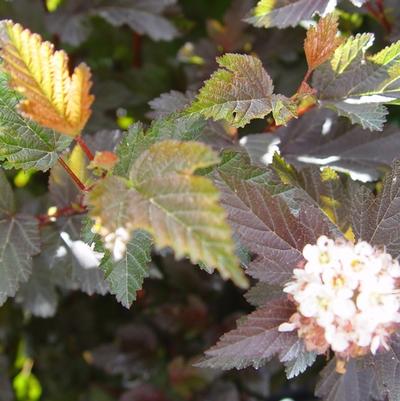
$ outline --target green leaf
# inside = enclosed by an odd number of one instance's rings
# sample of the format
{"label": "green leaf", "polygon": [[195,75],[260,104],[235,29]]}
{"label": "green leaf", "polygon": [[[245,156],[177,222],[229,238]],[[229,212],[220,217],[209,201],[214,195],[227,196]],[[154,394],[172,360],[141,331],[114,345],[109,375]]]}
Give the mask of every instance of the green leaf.
{"label": "green leaf", "polygon": [[47,263],[45,258],[41,255],[34,257],[33,271],[28,281],[22,284],[16,296],[16,300],[21,304],[24,310],[35,316],[46,318],[51,317],[55,315],[58,303],[58,297],[53,278],[54,273]]}
{"label": "green leaf", "polygon": [[397,101],[400,97],[400,41],[395,43],[372,56],[366,56],[366,52],[372,45],[374,37],[372,34],[361,34],[351,37],[335,51],[332,59],[316,70],[314,75],[313,86],[318,92],[318,98],[322,105],[332,108],[340,115],[350,118],[353,123],[358,123],[371,130],[381,130],[386,119],[387,111],[383,104]]}
{"label": "green leaf", "polygon": [[128,132],[117,147],[116,153],[119,159],[118,163],[114,169],[114,174],[127,178],[134,162],[139,156],[144,151],[150,147],[155,141],[154,137],[150,135],[146,135],[143,125],[140,122],[130,127]]}
{"label": "green leaf", "polygon": [[272,112],[276,125],[280,126],[281,125],[285,125],[294,118],[297,118],[297,108],[296,104],[289,99],[282,95],[276,95],[272,97]]}
{"label": "green leaf", "polygon": [[119,159],[119,161],[114,170],[114,174],[124,177],[128,177],[134,163],[141,154],[158,141],[169,139],[174,139],[183,141],[187,141],[200,139],[202,130],[204,127],[205,122],[201,119],[172,114],[172,115],[156,120],[146,132],[142,123],[138,123],[132,126],[117,148],[116,152]]}
{"label": "green leaf", "polygon": [[368,129],[372,131],[382,131],[385,123],[388,112],[387,108],[380,104],[350,104],[343,101],[341,102],[339,101],[331,108],[336,111],[338,115],[349,118],[352,123],[361,125],[364,129]]}
{"label": "green leaf", "polygon": [[150,236],[146,232],[138,230],[133,233],[131,238],[128,243],[126,253],[122,260],[117,261],[113,261],[110,254],[106,255],[99,267],[104,271],[106,281],[109,283],[111,293],[115,295],[118,301],[128,309],[136,299],[136,292],[142,288],[144,278],[149,276],[149,263],[151,259],[151,251],[152,241]]}
{"label": "green leaf", "polygon": [[10,184],[8,181],[4,171],[0,169],[0,187],[2,192],[0,198],[0,217],[3,217],[15,212],[15,204],[14,195]]}
{"label": "green leaf", "polygon": [[23,117],[18,113],[16,108],[21,98],[8,87],[8,78],[4,73],[0,73],[0,160],[5,160],[4,167],[7,168],[35,169],[45,171],[54,165],[57,161],[60,153],[67,148],[72,139],[48,129],[42,128],[34,122]]}
{"label": "green leaf", "polygon": [[3,192],[0,202],[0,304],[3,304],[8,297],[14,296],[21,283],[27,281],[32,271],[32,256],[40,252],[40,245],[38,223],[36,219],[27,215],[15,214],[15,205],[14,196],[5,176],[4,172],[0,169],[0,184]]}
{"label": "green leaf", "polygon": [[215,152],[203,144],[194,142],[180,142],[170,140],[154,144],[137,159],[132,166],[129,180],[114,176],[101,181],[88,196],[88,201],[91,208],[91,215],[95,220],[100,233],[106,237],[109,233],[115,233],[119,227],[131,232],[137,229],[143,229],[151,233],[158,248],[170,247],[174,249],[177,259],[188,255],[193,263],[202,262],[209,267],[218,269],[225,279],[230,278],[239,286],[246,286],[247,282],[240,268],[234,251],[235,247],[231,235],[231,231],[225,219],[225,212],[219,204],[219,193],[208,178],[195,175],[195,170],[216,164],[219,160]]}
{"label": "green leaf", "polygon": [[305,371],[309,367],[313,365],[316,359],[317,355],[316,353],[307,351],[303,341],[299,341],[293,346],[295,349],[296,358],[293,358],[287,361],[282,361],[285,362],[285,370],[287,378],[291,379],[297,376]]}
{"label": "green leaf", "polygon": [[4,216],[0,218],[0,304],[3,304],[8,297],[14,296],[21,282],[26,282],[32,272],[32,256],[40,252],[40,244],[37,220],[31,217],[22,215],[8,217]]}
{"label": "green leaf", "polygon": [[289,99],[285,99],[285,104],[282,103],[282,97],[275,99],[272,80],[263,67],[261,61],[257,58],[252,56],[235,54],[226,54],[216,60],[221,68],[215,72],[200,91],[196,101],[186,110],[186,114],[200,114],[207,118],[211,118],[215,120],[225,120],[236,127],[243,127],[252,120],[258,118],[263,118],[274,109],[275,117],[280,121],[287,121]]}

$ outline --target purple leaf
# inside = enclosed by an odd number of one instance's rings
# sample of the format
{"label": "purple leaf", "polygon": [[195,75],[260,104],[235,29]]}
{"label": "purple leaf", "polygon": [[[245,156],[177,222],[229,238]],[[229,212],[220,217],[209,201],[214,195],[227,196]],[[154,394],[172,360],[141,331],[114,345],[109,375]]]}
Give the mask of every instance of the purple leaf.
{"label": "purple leaf", "polygon": [[291,353],[292,348],[299,340],[296,333],[287,333],[279,332],[278,328],[281,323],[286,322],[295,311],[294,305],[285,297],[270,302],[267,306],[259,309],[238,322],[238,328],[229,332],[222,337],[217,344],[206,352],[206,358],[197,366],[215,368],[228,369],[235,368],[239,369],[251,366],[258,368],[266,361],[277,354],[281,359],[290,360],[297,356],[295,353]]}

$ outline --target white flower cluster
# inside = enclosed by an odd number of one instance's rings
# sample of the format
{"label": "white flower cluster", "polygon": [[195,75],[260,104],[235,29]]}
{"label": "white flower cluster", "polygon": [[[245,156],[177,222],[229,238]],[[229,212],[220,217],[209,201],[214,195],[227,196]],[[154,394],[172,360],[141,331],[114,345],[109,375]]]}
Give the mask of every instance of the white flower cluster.
{"label": "white flower cluster", "polygon": [[111,252],[115,262],[122,260],[126,253],[127,249],[127,245],[131,237],[129,227],[118,227],[115,232],[111,232],[100,224],[96,223],[93,229],[94,232],[99,234],[103,237],[105,248]]}
{"label": "white flower cluster", "polygon": [[127,244],[130,239],[130,234],[128,230],[123,227],[119,227],[116,231],[105,236],[104,241],[105,239],[105,247],[112,252],[113,258],[115,261],[119,261],[125,256],[127,248]]}
{"label": "white flower cluster", "polygon": [[298,330],[299,336],[304,339],[307,350],[323,353],[330,348],[343,358],[360,356],[372,351],[374,355],[380,347],[388,348],[388,337],[400,326],[400,299],[398,290],[400,282],[400,267],[398,262],[382,249],[378,249],[363,241],[356,244],[340,239],[335,241],[322,235],[315,245],[307,244],[302,252],[306,261],[303,267],[294,269],[294,279],[286,285],[284,290],[297,306],[297,312],[291,317],[289,322],[281,324],[279,331]]}

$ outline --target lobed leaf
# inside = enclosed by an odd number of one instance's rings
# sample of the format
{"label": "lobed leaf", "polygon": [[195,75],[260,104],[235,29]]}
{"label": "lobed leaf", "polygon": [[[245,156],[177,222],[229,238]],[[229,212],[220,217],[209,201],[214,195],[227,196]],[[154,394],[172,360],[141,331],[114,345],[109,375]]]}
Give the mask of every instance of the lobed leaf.
{"label": "lobed leaf", "polygon": [[334,52],[340,45],[343,41],[342,38],[338,37],[338,18],[333,14],[332,14],[320,19],[316,27],[311,27],[307,32],[307,36],[304,43],[304,49],[309,70],[311,71],[318,67],[326,61],[330,59]]}
{"label": "lobed leaf", "polygon": [[172,23],[161,15],[166,8],[171,5],[176,4],[176,0],[133,0],[128,1],[124,0],[115,1],[109,2],[92,11],[91,14],[98,15],[105,19],[112,25],[117,26],[128,25],[131,29],[140,34],[145,34],[149,36],[154,40],[159,41],[159,40],[170,41],[178,36],[178,31]]}
{"label": "lobed leaf", "polygon": [[40,244],[38,226],[37,220],[32,217],[21,215],[15,216],[2,216],[0,219],[0,304],[4,303],[8,297],[14,296],[19,288],[20,284],[27,281],[32,271],[32,256],[40,252]]}
{"label": "lobed leaf", "polygon": [[131,231],[138,229],[143,229],[151,233],[158,248],[173,247],[177,258],[189,256],[193,263],[204,262],[208,267],[218,269],[224,278],[232,278],[239,286],[246,286],[247,282],[238,265],[230,229],[225,220],[225,213],[218,203],[219,193],[208,178],[194,175],[197,169],[211,166],[219,161],[217,155],[206,146],[200,143],[168,140],[153,144],[135,160],[131,168],[128,181],[119,177],[109,177],[98,184],[88,196],[88,201],[91,208],[91,216],[95,219],[98,226],[105,228],[105,232],[114,232],[120,227],[124,227]]}
{"label": "lobed leaf", "polygon": [[0,304],[4,303],[8,297],[14,296],[19,288],[20,284],[27,281],[32,271],[32,256],[40,252],[40,245],[38,223],[36,219],[27,215],[20,214],[16,214],[14,195],[5,175],[2,169],[0,171],[0,185],[2,189],[2,194],[0,202]]}
{"label": "lobed leaf", "polygon": [[295,348],[295,352],[296,357],[291,359],[288,361],[283,361],[285,364],[285,370],[287,378],[291,379],[306,371],[307,368],[313,365],[317,357],[317,353],[307,351],[303,342],[299,341],[292,346]]}
{"label": "lobed leaf", "polygon": [[272,139],[270,135],[260,134],[255,134],[244,137],[241,141],[255,164],[268,164],[274,149],[279,149],[281,155],[298,169],[302,169],[306,166],[329,166],[340,172],[350,173],[351,178],[365,182],[378,180],[384,170],[388,169],[400,153],[400,131],[396,126],[387,125],[381,133],[377,134],[353,125],[345,118],[340,118],[332,110],[315,108],[300,118],[292,121],[285,127],[280,127]]}
{"label": "lobed leaf", "polygon": [[370,358],[369,362],[375,374],[378,391],[381,398],[390,401],[397,401],[400,397],[400,385],[398,379],[400,371],[400,337],[398,333],[395,333],[390,340],[389,350],[377,354],[374,358]]}
{"label": "lobed leaf", "polygon": [[294,305],[284,297],[270,302],[264,307],[257,310],[249,315],[238,321],[238,327],[224,335],[215,346],[206,351],[204,360],[198,364],[198,366],[211,368],[230,369],[234,368],[241,369],[250,366],[258,368],[274,356],[278,355],[280,359],[291,359],[294,355],[288,355],[288,351],[299,341],[296,333],[280,332],[278,330],[279,325],[287,320],[295,311]]}
{"label": "lobed leaf", "polygon": [[257,27],[271,28],[272,27],[285,28],[291,26],[296,26],[301,20],[310,19],[316,14],[323,15],[331,11],[336,5],[336,1],[332,2],[331,0],[260,0],[253,11],[252,16],[246,19],[247,22]]}
{"label": "lobed leaf", "polygon": [[204,124],[203,119],[182,117],[180,114],[172,114],[153,122],[149,129],[145,130],[144,126],[140,122],[131,126],[127,133],[123,138],[116,150],[119,161],[115,167],[114,172],[118,176],[128,177],[134,163],[139,156],[151,146],[159,141],[172,139],[176,140],[185,141],[200,140]]}
{"label": "lobed leaf", "polygon": [[221,68],[215,72],[200,91],[195,101],[186,111],[187,115],[200,114],[207,118],[212,118],[216,120],[225,120],[236,127],[243,127],[253,119],[262,118],[274,110],[276,118],[287,122],[288,108],[293,114],[293,109],[290,105],[290,100],[285,98],[285,104],[282,97],[275,99],[276,95],[273,95],[273,82],[263,67],[261,61],[257,58],[252,56],[235,54],[226,54],[217,60]]}
{"label": "lobed leaf", "polygon": [[21,304],[23,309],[35,316],[46,318],[54,316],[56,312],[58,304],[58,295],[56,289],[54,275],[56,269],[51,269],[47,263],[46,256],[42,254],[34,257],[33,271],[27,282],[22,284],[16,295],[16,301]]}
{"label": "lobed leaf", "polygon": [[393,102],[400,98],[400,42],[394,43],[373,56],[366,56],[365,52],[371,47],[374,38],[372,34],[360,34],[350,38],[336,50],[331,60],[316,70],[313,81],[313,86],[318,92],[318,97],[322,105],[332,108],[340,115],[350,118],[353,123],[358,123],[371,130],[382,130],[383,125],[387,111],[383,104]]}
{"label": "lobed leaf", "polygon": [[50,32],[59,35],[62,41],[74,46],[78,46],[87,39],[91,31],[89,21],[91,16],[97,16],[102,18],[112,25],[117,26],[127,25],[134,31],[140,34],[146,35],[156,41],[165,40],[172,40],[178,36],[178,32],[173,23],[162,15],[169,6],[176,4],[176,0],[105,0],[94,2],[88,2],[85,0],[69,0],[60,6],[55,13],[47,15]]}
{"label": "lobed leaf", "polygon": [[304,206],[300,213],[297,217],[292,214],[282,197],[274,197],[267,191],[266,186],[235,176],[231,170],[229,176],[226,171],[219,171],[215,179],[217,186],[221,192],[221,201],[228,214],[228,219],[239,239],[255,256],[247,269],[247,273],[261,281],[273,284],[283,285],[291,278],[293,269],[303,261],[302,250],[307,243],[313,243],[321,235],[330,231],[326,222],[313,206]]}
{"label": "lobed leaf", "polygon": [[357,239],[364,240],[378,246],[384,246],[393,257],[397,257],[400,253],[400,230],[399,226],[400,216],[400,185],[399,181],[400,171],[400,162],[396,161],[393,165],[391,170],[386,176],[383,182],[383,189],[376,198],[368,188],[354,185],[351,192],[353,228]]}
{"label": "lobed leaf", "polygon": [[70,143],[70,139],[51,130],[43,128],[38,125],[34,122],[23,117],[17,112],[16,108],[21,98],[19,95],[8,87],[8,78],[4,73],[0,72],[0,159],[5,161],[3,166],[6,168],[27,169],[35,169],[45,171],[52,167],[57,161],[60,153],[67,148]]}
{"label": "lobed leaf", "polygon": [[4,63],[2,67],[11,77],[10,85],[23,94],[24,98],[19,105],[21,112],[41,125],[73,137],[79,135],[89,119],[94,98],[90,93],[91,81],[90,69],[84,64],[80,64],[70,76],[68,69],[68,57],[64,51],[54,51],[53,45],[48,42],[43,42],[40,36],[32,33],[18,24],[8,21],[2,21],[0,27],[0,56]]}
{"label": "lobed leaf", "polygon": [[110,293],[115,295],[117,300],[128,309],[136,299],[136,293],[142,288],[144,279],[149,276],[149,263],[151,259],[151,252],[152,240],[148,233],[141,231],[135,231],[127,245],[127,250],[125,255],[122,260],[116,262],[112,260],[111,255],[106,255],[102,261],[100,267],[103,271],[106,279],[110,287]]}
{"label": "lobed leaf", "polygon": [[109,292],[109,285],[105,280],[103,272],[99,268],[101,255],[97,255],[92,247],[82,241],[81,236],[82,216],[79,215],[65,218],[58,219],[56,227],[58,231],[48,232],[46,240],[49,250],[48,263],[52,270],[56,270],[61,274],[56,274],[54,279],[61,288],[65,288],[71,290],[80,290],[90,295],[97,294],[104,295]]}
{"label": "lobed leaf", "polygon": [[356,360],[350,360],[346,366],[346,372],[343,374],[336,372],[336,360],[334,357],[323,370],[321,374],[321,379],[317,385],[315,393],[317,396],[323,398],[324,401],[371,401],[376,399],[375,384],[373,373],[370,368],[364,366]]}
{"label": "lobed leaf", "polygon": [[[317,14],[323,16],[334,10],[337,4],[338,0],[259,0],[250,17],[246,18],[247,22],[257,27],[271,28],[273,27],[284,28],[297,25],[303,20],[309,20]],[[350,0],[355,6],[360,7],[367,1],[365,0]]]}

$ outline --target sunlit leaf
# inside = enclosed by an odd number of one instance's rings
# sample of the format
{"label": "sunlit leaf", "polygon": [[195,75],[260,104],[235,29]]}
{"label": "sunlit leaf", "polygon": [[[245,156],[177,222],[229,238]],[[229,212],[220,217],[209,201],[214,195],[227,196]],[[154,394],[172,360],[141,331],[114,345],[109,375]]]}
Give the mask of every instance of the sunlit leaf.
{"label": "sunlit leaf", "polygon": [[373,130],[382,130],[383,125],[387,111],[383,104],[393,102],[400,98],[400,81],[399,77],[400,67],[400,42],[395,43],[372,56],[366,56],[366,51],[371,47],[374,38],[372,34],[361,34],[350,38],[336,50],[331,60],[317,69],[314,75],[313,86],[317,91],[321,104],[334,109],[338,114],[350,118],[353,123],[359,123],[365,128]]}
{"label": "sunlit leaf", "polygon": [[321,19],[315,27],[311,27],[307,32],[307,36],[304,44],[304,48],[309,70],[313,70],[329,59],[330,59],[336,49],[344,41],[339,37],[337,36],[338,30],[338,22],[337,17],[333,14]]}
{"label": "sunlit leaf", "polygon": [[10,84],[23,94],[24,98],[19,105],[21,112],[26,116],[44,126],[65,134],[71,136],[79,135],[89,119],[94,98],[90,93],[91,81],[90,69],[84,64],[80,64],[70,76],[68,69],[68,57],[64,51],[55,51],[53,45],[48,42],[43,42],[40,36],[32,33],[18,24],[14,24],[10,21],[2,21],[0,28],[0,45],[1,49],[0,56],[4,63],[2,67],[11,77]]}
{"label": "sunlit leaf", "polygon": [[144,279],[149,276],[149,270],[150,254],[152,243],[150,235],[143,231],[135,231],[128,243],[125,256],[120,261],[113,261],[111,255],[107,255],[99,267],[104,271],[106,281],[110,284],[110,292],[115,295],[118,301],[128,309],[136,298],[136,294],[142,287]]}
{"label": "sunlit leaf", "polygon": [[255,8],[251,17],[247,18],[247,22],[251,23],[257,27],[262,27],[269,28],[273,27],[284,28],[297,25],[301,20],[310,19],[315,13],[322,15],[332,10],[336,4],[336,0],[332,1],[333,0],[260,0]]}
{"label": "sunlit leaf", "polygon": [[52,130],[46,129],[41,127],[34,122],[21,116],[16,109],[21,97],[15,92],[8,87],[7,76],[2,72],[0,72],[0,159],[5,160],[4,167],[9,168],[21,168],[25,170],[34,169],[46,171],[56,163],[60,153],[70,144],[70,138],[56,133]]}
{"label": "sunlit leaf", "polygon": [[197,169],[211,166],[218,162],[218,157],[211,149],[200,143],[190,142],[164,141],[153,145],[136,159],[131,168],[128,180],[117,177],[111,177],[100,182],[89,195],[88,200],[91,207],[91,214],[100,230],[105,236],[121,227],[130,231],[137,229],[144,229],[152,234],[156,245],[160,248],[172,246],[177,257],[189,256],[193,263],[203,262],[210,268],[217,268],[224,278],[232,278],[237,285],[246,286],[246,280],[238,265],[230,229],[225,220],[225,214],[218,202],[220,194],[209,179],[194,174]]}
{"label": "sunlit leaf", "polygon": [[[262,118],[274,110],[275,118],[287,122],[288,98],[284,108],[282,102],[282,98],[279,98],[281,103],[276,104],[272,80],[263,67],[261,61],[253,56],[234,54],[227,54],[217,59],[221,68],[216,71],[201,89],[196,101],[187,109],[186,114],[198,113],[208,118],[227,121],[236,127],[243,127],[253,119]],[[280,117],[280,112],[284,113],[284,117]]]}

